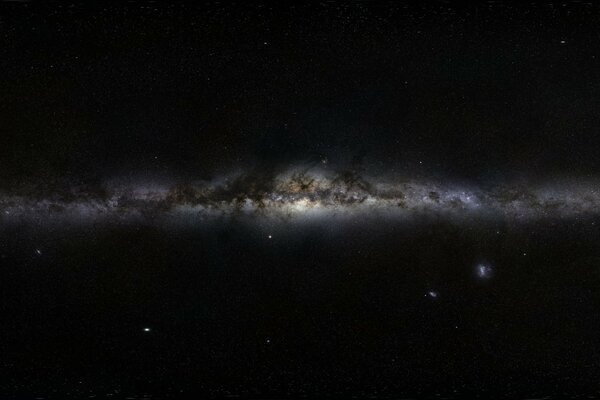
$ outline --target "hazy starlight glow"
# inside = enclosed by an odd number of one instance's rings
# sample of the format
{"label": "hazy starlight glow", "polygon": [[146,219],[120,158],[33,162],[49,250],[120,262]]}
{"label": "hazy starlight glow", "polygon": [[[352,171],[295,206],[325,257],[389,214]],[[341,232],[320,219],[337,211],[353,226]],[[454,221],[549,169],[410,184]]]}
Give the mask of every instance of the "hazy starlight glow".
{"label": "hazy starlight glow", "polygon": [[5,193],[0,196],[1,221],[16,223],[31,220],[71,219],[80,222],[108,219],[138,218],[153,220],[157,219],[169,220],[240,215],[304,220],[318,218],[363,216],[400,218],[433,215],[445,218],[462,218],[469,217],[528,219],[553,218],[566,218],[597,214],[600,210],[600,195],[595,184],[540,186],[519,186],[503,185],[488,189],[469,188],[429,181],[414,181],[366,177],[341,174],[335,175],[317,171],[298,173],[288,172],[272,177],[242,174],[226,178],[218,177],[211,181],[172,185],[108,185],[100,188],[75,188],[65,191],[34,190],[29,193]]}
{"label": "hazy starlight glow", "polygon": [[489,265],[485,264],[479,264],[477,267],[476,272],[477,270],[477,276],[481,279],[487,279],[491,278],[493,271],[491,267]]}

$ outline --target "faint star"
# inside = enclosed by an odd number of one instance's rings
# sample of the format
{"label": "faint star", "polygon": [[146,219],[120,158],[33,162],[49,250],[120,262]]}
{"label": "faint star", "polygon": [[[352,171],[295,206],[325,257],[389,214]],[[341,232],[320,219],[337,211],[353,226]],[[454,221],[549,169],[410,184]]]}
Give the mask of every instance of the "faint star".
{"label": "faint star", "polygon": [[271,239],[272,239],[272,235],[268,235],[268,238]]}

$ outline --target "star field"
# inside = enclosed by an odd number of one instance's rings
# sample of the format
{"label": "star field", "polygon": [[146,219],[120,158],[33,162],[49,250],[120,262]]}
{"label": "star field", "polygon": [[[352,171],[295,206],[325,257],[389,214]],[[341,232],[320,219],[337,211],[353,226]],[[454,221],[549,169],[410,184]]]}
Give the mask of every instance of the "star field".
{"label": "star field", "polygon": [[110,220],[152,220],[176,223],[181,221],[201,223],[207,219],[226,216],[291,221],[317,221],[326,218],[345,219],[355,217],[404,219],[431,216],[457,220],[476,217],[485,220],[515,220],[592,219],[600,212],[600,194],[597,183],[573,179],[534,185],[521,182],[517,185],[503,184],[486,188],[404,179],[390,179],[362,176],[352,172],[333,174],[317,170],[293,170],[266,177],[241,173],[216,178],[210,181],[169,185],[112,184],[90,187],[63,188],[59,191],[36,192],[34,187],[28,194],[4,194],[0,199],[3,221],[8,224],[61,221],[60,223]]}
{"label": "star field", "polygon": [[166,3],[143,1],[111,3],[0,1],[0,399],[141,398],[597,398],[600,393],[600,117],[600,7],[587,1],[522,3],[490,1],[479,4],[328,1],[308,4],[249,2]]}

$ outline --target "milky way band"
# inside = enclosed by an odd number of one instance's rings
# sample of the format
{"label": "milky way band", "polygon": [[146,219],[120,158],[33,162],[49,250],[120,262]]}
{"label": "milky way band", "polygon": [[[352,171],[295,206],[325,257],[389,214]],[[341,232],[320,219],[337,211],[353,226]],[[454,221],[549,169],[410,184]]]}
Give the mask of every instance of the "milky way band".
{"label": "milky way band", "polygon": [[260,218],[301,219],[362,216],[397,218],[430,215],[452,218],[473,217],[527,219],[562,218],[581,218],[600,214],[600,185],[589,180],[571,179],[566,184],[557,181],[538,184],[501,184],[488,187],[478,187],[425,180],[376,177],[349,171],[334,173],[325,171],[293,169],[277,174],[238,173],[226,175],[207,181],[152,184],[112,182],[100,185],[33,186],[0,194],[0,208],[2,223],[14,223],[49,220],[78,221],[144,219],[184,219],[243,216]]}

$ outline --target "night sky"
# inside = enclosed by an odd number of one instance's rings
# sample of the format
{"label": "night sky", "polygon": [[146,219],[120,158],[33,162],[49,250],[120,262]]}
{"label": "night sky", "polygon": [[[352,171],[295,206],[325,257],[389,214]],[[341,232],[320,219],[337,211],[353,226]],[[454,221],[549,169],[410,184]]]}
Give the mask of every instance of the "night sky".
{"label": "night sky", "polygon": [[517,398],[600,396],[600,6],[585,2],[510,4],[494,1],[463,7],[440,1],[421,5],[392,2],[324,2],[307,5],[130,2],[102,4],[0,1],[0,399],[127,398],[176,398],[198,394],[213,397],[291,398],[323,396],[387,398],[491,396]]}

